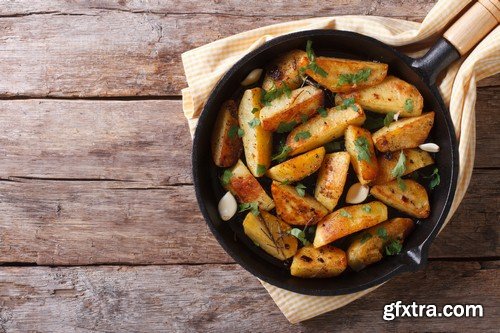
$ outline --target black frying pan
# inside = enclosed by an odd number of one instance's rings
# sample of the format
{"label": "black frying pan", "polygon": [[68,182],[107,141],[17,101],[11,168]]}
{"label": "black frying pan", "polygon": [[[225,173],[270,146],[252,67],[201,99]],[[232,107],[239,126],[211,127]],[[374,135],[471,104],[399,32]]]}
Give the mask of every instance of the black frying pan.
{"label": "black frying pan", "polygon": [[[224,76],[216,86],[206,104],[199,120],[194,139],[192,166],[197,199],[202,213],[214,235],[221,245],[234,260],[247,270],[262,280],[281,288],[303,294],[316,295],[336,295],[357,292],[379,284],[400,273],[419,269],[426,264],[428,249],[448,214],[455,192],[459,168],[457,142],[450,115],[435,85],[436,78],[439,73],[484,37],[491,28],[475,37],[471,46],[464,46],[466,41],[449,38],[457,47],[444,38],[440,39],[423,58],[413,59],[375,39],[351,32],[331,30],[314,30],[295,33],[276,38],[248,54],[235,64]],[[317,55],[330,56],[377,61],[389,64],[389,72],[416,86],[424,98],[424,111],[435,111],[435,123],[430,136],[442,149],[434,158],[440,172],[441,184],[429,194],[431,205],[431,215],[426,219],[417,220],[415,229],[405,242],[402,252],[396,256],[387,257],[378,263],[370,266],[359,272],[346,272],[336,278],[322,279],[304,279],[291,276],[289,269],[253,245],[243,233],[242,222],[244,215],[240,214],[227,222],[222,221],[218,212],[218,202],[225,192],[219,181],[221,170],[213,163],[210,147],[210,140],[218,111],[224,101],[243,93],[239,83],[255,68],[265,68],[268,63],[279,55],[293,49],[304,49],[307,41],[312,39],[314,49]],[[475,24],[482,24],[476,18]]]}

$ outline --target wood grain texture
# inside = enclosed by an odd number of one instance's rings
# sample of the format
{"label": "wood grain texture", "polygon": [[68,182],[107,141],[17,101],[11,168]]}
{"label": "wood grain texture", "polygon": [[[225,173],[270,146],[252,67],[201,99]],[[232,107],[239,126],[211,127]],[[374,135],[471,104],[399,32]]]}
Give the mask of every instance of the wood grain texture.
{"label": "wood grain texture", "polygon": [[[74,332],[103,331],[136,332],[282,332],[286,331],[303,332],[313,331],[318,332],[379,332],[396,331],[400,332],[449,331],[470,331],[493,332],[493,328],[500,325],[498,304],[499,290],[499,261],[484,262],[431,262],[425,271],[399,276],[363,298],[335,311],[297,325],[289,324],[256,279],[236,265],[168,266],[132,267],[115,266],[83,268],[9,267],[0,268],[0,327],[6,332],[16,331]],[[385,322],[381,320],[384,305],[399,300],[408,305],[413,301],[423,304],[435,304],[440,307],[446,304],[482,304],[484,308],[484,318],[451,318],[417,319],[401,318],[391,322]]]}
{"label": "wood grain texture", "polygon": [[[271,1],[254,2],[251,6],[241,0],[200,2],[196,1],[177,2],[109,1],[78,1],[74,4],[60,1],[8,2],[0,3],[0,49],[2,53],[0,89],[0,96],[64,97],[155,96],[177,95],[186,84],[180,58],[181,53],[215,40],[248,30],[272,24],[308,17],[353,14],[367,14],[385,16],[394,16],[399,13],[399,18],[421,20],[434,4],[435,0],[403,1],[362,1],[312,2],[305,4],[299,0],[283,2]],[[207,27],[202,34],[198,33],[200,27]]]}

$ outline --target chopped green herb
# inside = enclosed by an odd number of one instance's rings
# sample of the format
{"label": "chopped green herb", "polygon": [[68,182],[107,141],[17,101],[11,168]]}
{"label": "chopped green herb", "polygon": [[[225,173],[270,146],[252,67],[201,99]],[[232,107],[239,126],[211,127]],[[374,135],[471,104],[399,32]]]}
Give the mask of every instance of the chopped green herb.
{"label": "chopped green herb", "polygon": [[350,213],[343,209],[342,208],[339,212],[340,215],[347,218],[351,218],[353,216]]}
{"label": "chopped green herb", "polygon": [[312,70],[313,72],[322,76],[323,77],[327,77],[328,73],[316,63],[316,56],[312,48],[312,41],[308,40],[306,44],[306,51],[309,62],[309,63],[306,68],[302,67],[299,71],[303,72],[308,69]]}
{"label": "chopped green herb", "polygon": [[301,140],[302,139],[307,139],[311,137],[311,133],[308,131],[302,131],[300,132],[299,132],[295,135],[294,140],[297,142]]}
{"label": "chopped green herb", "polygon": [[393,112],[389,112],[386,116],[384,120],[384,126],[388,127],[394,120],[394,116],[396,114]]}
{"label": "chopped green herb", "polygon": [[239,137],[243,137],[244,133],[244,132],[240,127],[236,125],[232,125],[229,130],[228,133],[229,138],[234,138],[237,134]]}
{"label": "chopped green herb", "polygon": [[260,215],[258,203],[256,202],[251,202],[249,203],[243,203],[239,205],[239,212],[242,212],[250,210],[255,216]]}
{"label": "chopped green herb", "polygon": [[265,165],[258,164],[257,167],[257,175],[260,176],[264,175],[267,169]]}
{"label": "chopped green herb", "polygon": [[412,99],[408,98],[405,102],[404,107],[405,110],[411,113],[413,111],[414,107],[414,103]]}
{"label": "chopped green herb", "polygon": [[385,253],[390,256],[391,255],[395,255],[400,253],[402,249],[402,243],[396,240],[392,240],[391,242],[386,245],[385,249]]}
{"label": "chopped green herb", "polygon": [[350,98],[343,99],[341,104],[337,106],[337,110],[338,109],[344,110],[350,107],[354,109],[356,111],[358,111],[358,107],[355,105],[355,101],[354,97],[350,97]]}
{"label": "chopped green herb", "polygon": [[228,185],[232,176],[232,172],[228,169],[225,169],[221,177],[221,181],[224,186]]}
{"label": "chopped green herb", "polygon": [[306,52],[308,59],[310,62],[314,62],[316,58],[315,54],[312,48],[312,41],[310,40],[309,39],[306,43]]}
{"label": "chopped green herb", "polygon": [[286,96],[289,97],[291,96],[292,91],[288,85],[287,86],[286,82],[283,82],[282,85],[282,89]]}
{"label": "chopped green herb", "polygon": [[253,114],[259,111],[261,109],[257,108],[253,108],[251,112]]}
{"label": "chopped green herb", "polygon": [[345,84],[354,85],[358,83],[363,81],[367,81],[367,80],[371,73],[371,69],[369,68],[365,68],[360,70],[356,73],[354,74],[340,74],[338,78],[338,86],[344,85]]}
{"label": "chopped green herb", "polygon": [[372,238],[372,234],[368,232],[365,233],[361,236],[360,243],[363,244],[368,240]]}
{"label": "chopped green herb", "polygon": [[260,121],[258,118],[254,118],[249,122],[248,123],[251,128],[255,128],[256,126],[260,125],[261,122]]}
{"label": "chopped green herb", "polygon": [[406,159],[403,149],[400,154],[396,165],[391,172],[391,175],[396,178],[401,177],[403,176],[406,170]]}
{"label": "chopped green herb", "polygon": [[291,228],[293,229],[289,230],[289,234],[293,235],[295,237],[305,246],[309,245],[310,243],[308,239],[307,240],[305,231],[298,228]]}
{"label": "chopped green herb", "polygon": [[322,116],[320,117],[326,118],[328,114],[327,110],[324,108],[322,107],[317,110],[317,112]]}
{"label": "chopped green herb", "polygon": [[362,210],[368,213],[370,213],[372,210],[370,206],[366,205],[362,207]]}
{"label": "chopped green herb", "polygon": [[367,115],[366,118],[365,123],[364,121],[363,127],[371,131],[380,129],[380,128],[384,126],[384,119],[379,117],[374,117]]}
{"label": "chopped green herb", "polygon": [[333,141],[326,144],[325,143],[325,148],[328,153],[330,153],[336,151],[343,151],[344,149],[344,145],[343,141]]}
{"label": "chopped green herb", "polygon": [[407,190],[406,189],[406,184],[402,178],[401,177],[397,177],[397,181],[399,188],[403,191]]}
{"label": "chopped green herb", "polygon": [[282,122],[278,125],[277,132],[277,133],[281,133],[290,132],[297,124],[297,122],[292,120],[288,123],[284,122]]}
{"label": "chopped green herb", "polygon": [[301,114],[300,116],[302,124],[303,123],[307,122],[308,118],[308,116],[304,114]]}
{"label": "chopped green herb", "polygon": [[280,183],[283,185],[287,185],[290,184],[290,181],[288,180],[286,180]]}
{"label": "chopped green herb", "polygon": [[277,88],[274,84],[272,88],[264,92],[261,97],[261,101],[264,105],[268,106],[271,105],[271,101],[272,101],[280,97],[284,94],[288,97],[292,96],[291,95],[291,90],[288,85],[284,82],[283,82],[281,87]]}
{"label": "chopped green herb", "polygon": [[272,160],[277,162],[280,163],[285,160],[290,152],[291,152],[292,148],[286,145],[282,145],[278,154],[272,157]]}
{"label": "chopped green herb", "polygon": [[363,136],[358,137],[354,142],[355,147],[357,151],[358,155],[357,157],[359,161],[370,161],[371,157],[369,146],[369,144],[367,138]]}
{"label": "chopped green herb", "polygon": [[242,138],[243,137],[245,132],[244,131],[243,129],[239,128],[238,129],[237,133],[238,137]]}
{"label": "chopped green herb", "polygon": [[305,196],[305,192],[306,186],[302,185],[304,184],[298,183],[295,187],[295,189],[299,196],[303,197]]}
{"label": "chopped green herb", "polygon": [[383,227],[381,227],[377,229],[377,235],[384,240],[388,239],[387,238],[387,232],[385,228]]}
{"label": "chopped green herb", "polygon": [[431,178],[431,180],[429,184],[429,188],[432,190],[440,184],[440,177],[438,168],[435,168],[430,176],[424,178]]}

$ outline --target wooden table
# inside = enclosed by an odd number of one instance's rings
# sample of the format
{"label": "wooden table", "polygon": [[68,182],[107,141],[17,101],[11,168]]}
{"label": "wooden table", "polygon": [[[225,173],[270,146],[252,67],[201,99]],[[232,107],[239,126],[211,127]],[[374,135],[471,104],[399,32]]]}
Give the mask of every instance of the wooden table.
{"label": "wooden table", "polygon": [[[434,4],[434,0],[403,1],[347,0],[325,1],[251,1],[150,1],[14,1],[4,0],[0,5],[0,185],[0,262],[0,328],[1,332],[29,331],[59,332],[84,331],[161,331],[240,332],[328,331],[421,331],[492,330],[499,327],[499,249],[498,244],[500,136],[499,130],[500,75],[480,82],[477,97],[477,148],[475,168],[468,194],[451,223],[431,248],[428,268],[417,273],[402,275],[365,297],[341,309],[295,326],[289,324],[256,279],[233,262],[211,235],[198,210],[193,191],[190,160],[191,141],[181,107],[180,89],[186,86],[180,58],[182,52],[232,34],[268,24],[314,16],[362,14],[421,20]],[[383,305],[396,300],[430,303],[481,303],[485,308],[485,319],[401,319],[388,323],[381,320]]]}

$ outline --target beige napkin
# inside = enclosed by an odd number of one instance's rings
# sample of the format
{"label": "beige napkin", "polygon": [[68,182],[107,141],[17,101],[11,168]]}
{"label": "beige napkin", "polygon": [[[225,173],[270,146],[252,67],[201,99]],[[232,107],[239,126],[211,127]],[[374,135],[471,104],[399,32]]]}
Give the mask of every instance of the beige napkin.
{"label": "beige napkin", "polygon": [[[298,31],[316,29],[333,29],[353,31],[373,37],[383,42],[397,47],[412,44],[417,51],[408,55],[414,56],[424,54],[429,44],[428,40],[437,37],[454,17],[473,0],[440,0],[432,9],[422,23],[413,22],[389,18],[366,16],[345,16],[314,18],[273,25],[241,33],[186,52],[182,56],[188,87],[182,90],[183,100],[183,110],[193,134],[203,106],[213,88],[224,73],[237,61],[249,52],[275,37]],[[475,119],[476,81],[500,72],[500,29],[498,25],[470,54],[450,67],[439,85],[442,96],[449,107],[459,142],[460,171],[455,198],[445,224],[446,225],[461,201],[468,186],[473,168],[475,143]],[[303,295],[284,290],[262,282],[262,283],[285,316],[293,324],[341,307],[370,292],[379,286],[364,291],[348,295],[325,297]]]}

